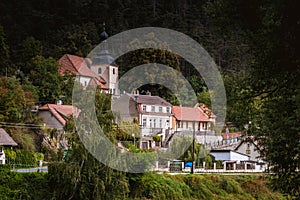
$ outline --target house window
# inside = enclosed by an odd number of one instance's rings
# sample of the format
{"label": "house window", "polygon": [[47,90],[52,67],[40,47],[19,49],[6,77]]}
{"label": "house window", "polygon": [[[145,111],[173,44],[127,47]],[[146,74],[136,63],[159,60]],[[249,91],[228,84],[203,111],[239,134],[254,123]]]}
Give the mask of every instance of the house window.
{"label": "house window", "polygon": [[154,112],[155,112],[155,106],[151,106],[151,111]]}
{"label": "house window", "polygon": [[186,129],[188,129],[188,121],[186,121]]}
{"label": "house window", "polygon": [[150,119],[150,127],[151,129],[153,124],[152,123],[152,119]]}
{"label": "house window", "polygon": [[98,74],[101,74],[102,72],[101,68],[98,68]]}
{"label": "house window", "polygon": [[3,152],[3,147],[0,146],[0,153]]}
{"label": "house window", "polygon": [[159,127],[162,128],[162,119],[160,119],[159,122]]}
{"label": "house window", "polygon": [[87,81],[84,81],[84,86],[87,86]]}
{"label": "house window", "polygon": [[247,145],[246,154],[251,154],[250,145],[248,142]]}
{"label": "house window", "polygon": [[146,127],[146,118],[143,118],[143,125],[142,123],[143,127]]}
{"label": "house window", "polygon": [[143,111],[146,111],[146,105],[143,105],[142,108]]}
{"label": "house window", "polygon": [[113,74],[115,74],[115,68],[113,68]]}
{"label": "house window", "polygon": [[168,113],[170,112],[170,108],[168,106],[166,109],[167,114]]}
{"label": "house window", "polygon": [[153,123],[154,126],[152,127],[156,128],[156,119],[153,119],[153,120],[154,125]]}
{"label": "house window", "polygon": [[162,107],[159,107],[159,112],[162,112]]}

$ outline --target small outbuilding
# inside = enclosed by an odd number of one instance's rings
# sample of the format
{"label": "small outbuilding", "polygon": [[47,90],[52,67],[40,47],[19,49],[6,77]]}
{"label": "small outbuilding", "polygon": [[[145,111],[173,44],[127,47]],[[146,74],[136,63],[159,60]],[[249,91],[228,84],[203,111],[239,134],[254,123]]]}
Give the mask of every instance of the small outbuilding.
{"label": "small outbuilding", "polygon": [[5,158],[4,147],[10,147],[17,146],[17,144],[4,129],[0,128],[0,164],[5,164]]}

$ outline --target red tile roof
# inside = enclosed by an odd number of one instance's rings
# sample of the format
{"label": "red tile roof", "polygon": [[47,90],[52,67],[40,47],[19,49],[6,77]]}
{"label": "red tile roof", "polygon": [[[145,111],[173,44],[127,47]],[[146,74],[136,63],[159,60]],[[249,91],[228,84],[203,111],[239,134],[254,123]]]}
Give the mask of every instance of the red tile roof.
{"label": "red tile roof", "polygon": [[178,120],[182,121],[195,121],[208,122],[211,120],[201,112],[200,111],[198,108],[192,107],[172,106],[172,112]]}
{"label": "red tile roof", "polygon": [[39,108],[39,110],[44,110],[42,111],[48,110],[52,113],[61,124],[65,125],[68,117],[73,116],[77,117],[80,111],[75,107],[71,105],[63,105],[51,104],[47,104]]}
{"label": "red tile roof", "polygon": [[108,89],[105,85],[106,82],[105,81],[102,77],[99,76],[95,73],[89,68],[85,59],[81,57],[73,55],[67,54],[66,54],[60,58],[58,62],[59,64],[59,72],[62,76],[63,75],[67,72],[69,72],[73,75],[78,75],[92,78],[92,80],[90,83],[90,85],[98,85],[103,89],[109,90]]}
{"label": "red tile roof", "polygon": [[[234,138],[242,136],[243,133],[241,132],[229,132],[228,135],[228,139]],[[222,136],[223,140],[227,139],[226,133],[222,133]]]}
{"label": "red tile roof", "polygon": [[201,103],[200,103],[197,105],[195,106],[198,107],[201,111],[201,112],[211,118],[215,118],[216,117],[212,112],[205,104]]}
{"label": "red tile roof", "polygon": [[9,135],[4,129],[0,128],[0,146],[17,146],[17,144]]}

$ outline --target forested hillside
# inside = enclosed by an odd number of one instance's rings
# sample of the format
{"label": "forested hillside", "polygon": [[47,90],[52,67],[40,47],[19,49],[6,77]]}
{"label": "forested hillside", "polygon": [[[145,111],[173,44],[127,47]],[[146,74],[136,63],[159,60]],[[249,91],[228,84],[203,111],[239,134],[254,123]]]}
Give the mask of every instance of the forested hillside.
{"label": "forested hillside", "polygon": [[[240,130],[245,131],[244,125],[252,122],[247,132],[256,136],[261,145],[263,154],[272,166],[275,174],[271,180],[273,188],[299,197],[300,133],[300,54],[300,17],[298,13],[299,3],[295,0],[254,0],[250,1],[234,0],[176,0],[172,1],[162,0],[65,0],[61,1],[55,0],[1,0],[0,8],[0,126],[6,129],[19,143],[21,148],[31,151],[41,151],[41,138],[47,130],[40,128],[41,123],[30,110],[35,105],[41,105],[54,102],[60,99],[70,105],[72,97],[73,79],[68,76],[60,77],[57,70],[57,60],[66,53],[85,57],[101,40],[100,35],[105,21],[106,32],[113,35],[132,28],[151,26],[169,28],[186,34],[201,44],[210,54],[220,69],[226,87],[227,103],[227,113],[226,122],[233,124]],[[154,60],[161,63],[171,64],[189,80],[195,91],[200,102],[210,105],[210,93],[201,77],[191,65],[179,57],[172,57],[166,60]],[[143,54],[144,59],[137,59],[130,62],[126,59],[117,59],[121,75],[137,64],[148,63],[152,61],[151,55]],[[147,85],[144,89],[152,89],[154,94],[166,89]],[[19,126],[15,123],[32,124]]]}

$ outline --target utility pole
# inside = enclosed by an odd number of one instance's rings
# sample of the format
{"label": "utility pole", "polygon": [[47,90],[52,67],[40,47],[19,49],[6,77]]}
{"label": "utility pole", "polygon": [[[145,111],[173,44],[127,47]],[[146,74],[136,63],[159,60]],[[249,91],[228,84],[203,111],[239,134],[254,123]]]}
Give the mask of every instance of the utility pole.
{"label": "utility pole", "polygon": [[191,174],[194,174],[194,166],[195,168],[194,163],[194,159],[195,145],[195,121],[193,121],[193,135],[192,150],[192,161]]}

